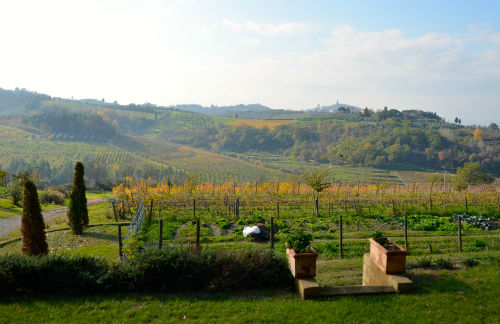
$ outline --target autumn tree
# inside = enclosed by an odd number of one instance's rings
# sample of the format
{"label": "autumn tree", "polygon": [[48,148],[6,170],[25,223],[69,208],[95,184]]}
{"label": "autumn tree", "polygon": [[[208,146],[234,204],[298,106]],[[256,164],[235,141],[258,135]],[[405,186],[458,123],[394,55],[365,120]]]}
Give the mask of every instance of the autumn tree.
{"label": "autumn tree", "polygon": [[44,255],[48,254],[48,247],[44,228],[45,226],[41,211],[41,207],[38,198],[37,189],[33,181],[26,178],[24,181],[24,189],[23,212],[21,222],[22,244],[22,250],[23,254],[32,256],[33,255]]}
{"label": "autumn tree", "polygon": [[74,181],[71,194],[70,195],[70,201],[68,213],[68,222],[72,230],[73,234],[79,235],[82,234],[84,228],[87,227],[89,222],[88,217],[87,201],[85,192],[86,190],[84,179],[84,167],[81,162],[77,162],[75,166]]}
{"label": "autumn tree", "polygon": [[477,128],[476,128],[473,133],[473,139],[475,143],[480,142],[483,138],[483,133],[481,129]]}
{"label": "autumn tree", "polygon": [[486,184],[494,182],[494,178],[490,175],[482,171],[478,162],[472,162],[470,163],[466,163],[462,168],[458,168],[456,175],[454,178],[455,188],[458,190],[462,190],[466,189],[469,185]]}
{"label": "autumn tree", "polygon": [[328,180],[329,175],[329,171],[325,169],[316,169],[305,175],[304,178],[305,183],[313,189],[316,193],[315,202],[315,206],[316,216],[319,216],[319,212],[318,199],[320,192],[321,192],[328,188],[332,184]]}

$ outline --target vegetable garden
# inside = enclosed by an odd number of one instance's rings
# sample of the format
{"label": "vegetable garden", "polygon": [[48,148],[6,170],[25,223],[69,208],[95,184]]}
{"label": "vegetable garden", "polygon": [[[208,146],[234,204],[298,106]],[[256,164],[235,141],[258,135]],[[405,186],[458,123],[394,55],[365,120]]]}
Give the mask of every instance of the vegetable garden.
{"label": "vegetable garden", "polygon": [[[242,228],[260,223],[269,224],[272,217],[279,230],[275,237],[276,244],[281,251],[285,236],[296,228],[313,234],[313,246],[323,258],[352,257],[362,256],[368,249],[367,238],[375,231],[380,231],[391,237],[399,244],[406,245],[412,255],[452,253],[460,250],[467,251],[500,250],[499,227],[499,193],[490,191],[476,192],[425,192],[410,186],[382,185],[333,185],[318,196],[306,185],[286,183],[268,183],[239,185],[228,183],[218,186],[210,184],[200,184],[184,187],[160,185],[152,187],[144,183],[133,184],[127,183],[114,188],[114,194],[133,212],[140,200],[145,199],[149,220],[141,232],[139,245],[155,245],[159,241],[160,219],[163,223],[161,240],[163,245],[191,244],[195,242],[197,234],[196,220],[200,220],[199,239],[201,243],[222,245],[251,244],[252,240],[242,236]],[[461,221],[461,239],[457,237],[459,216]],[[405,218],[408,239],[404,240]]]}

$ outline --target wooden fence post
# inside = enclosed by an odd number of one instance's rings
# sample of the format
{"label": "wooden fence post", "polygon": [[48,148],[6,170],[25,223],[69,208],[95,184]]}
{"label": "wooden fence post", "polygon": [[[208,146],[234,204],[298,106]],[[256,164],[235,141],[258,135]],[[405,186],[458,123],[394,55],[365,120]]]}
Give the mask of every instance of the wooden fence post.
{"label": "wooden fence post", "polygon": [[315,201],[315,205],[316,217],[319,217],[319,196],[320,195],[316,196]]}
{"label": "wooden fence post", "polygon": [[113,200],[112,204],[114,216],[115,222],[118,222],[116,210],[115,206],[115,202]]}
{"label": "wooden fence post", "polygon": [[468,202],[467,195],[465,195],[465,204],[466,214],[468,214]]}
{"label": "wooden fence post", "polygon": [[239,217],[239,198],[240,200],[239,196],[235,201],[235,207],[234,205],[235,213],[235,218],[238,219]]}
{"label": "wooden fence post", "polygon": [[459,247],[459,252],[462,252],[462,241],[461,224],[461,215],[458,215],[458,231]]}
{"label": "wooden fence post", "polygon": [[403,209],[404,219],[404,234],[405,244],[405,248],[408,252],[409,247],[408,244],[408,240],[407,223],[407,216],[405,211]]}
{"label": "wooden fence post", "polygon": [[150,204],[149,218],[150,222],[152,220],[153,210],[153,200],[152,198]]}
{"label": "wooden fence post", "polygon": [[273,229],[274,227],[274,221],[272,216],[271,215],[270,222],[270,245],[271,249],[274,249],[274,233]]}
{"label": "wooden fence post", "polygon": [[198,219],[196,219],[196,246],[197,250],[199,250],[200,244],[200,220]]}
{"label": "wooden fence post", "polygon": [[158,248],[161,249],[162,247],[162,236],[163,224],[163,220],[160,220],[159,223],[159,235]]}
{"label": "wooden fence post", "polygon": [[118,225],[118,233],[119,249],[119,259],[121,260],[123,259],[123,255],[122,246],[123,248],[122,241],[122,236],[121,225]]}
{"label": "wooden fence post", "polygon": [[340,258],[343,258],[343,242],[342,240],[343,236],[343,232],[342,215],[340,212],[339,217],[339,250]]}

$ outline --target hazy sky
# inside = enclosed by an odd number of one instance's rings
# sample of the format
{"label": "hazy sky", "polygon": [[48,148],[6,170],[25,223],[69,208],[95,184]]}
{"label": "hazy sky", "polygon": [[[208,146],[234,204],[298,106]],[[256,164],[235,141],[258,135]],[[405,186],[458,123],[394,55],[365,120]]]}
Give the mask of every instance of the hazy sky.
{"label": "hazy sky", "polygon": [[465,124],[500,122],[500,1],[421,1],[271,1],[150,0],[136,1],[45,1],[0,0],[0,87],[10,89],[18,87],[62,97],[105,99],[125,104],[150,102],[163,105],[190,103],[221,105],[259,103],[275,108],[298,109],[339,102],[370,108],[420,109],[434,111],[448,119],[459,116]]}

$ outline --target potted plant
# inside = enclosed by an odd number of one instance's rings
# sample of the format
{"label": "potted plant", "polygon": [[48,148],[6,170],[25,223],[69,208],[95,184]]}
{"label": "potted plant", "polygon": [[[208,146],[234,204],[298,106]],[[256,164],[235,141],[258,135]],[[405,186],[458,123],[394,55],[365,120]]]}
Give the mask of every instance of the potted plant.
{"label": "potted plant", "polygon": [[382,236],[382,233],[377,231],[369,238],[370,244],[370,259],[380,270],[387,274],[400,274],[405,272],[406,257],[408,253],[406,250],[388,238]]}
{"label": "potted plant", "polygon": [[294,278],[298,279],[301,278],[308,278],[316,276],[316,260],[318,255],[310,245],[312,238],[311,234],[303,231],[297,230],[288,235],[285,244],[287,248],[286,251],[291,272]]}

